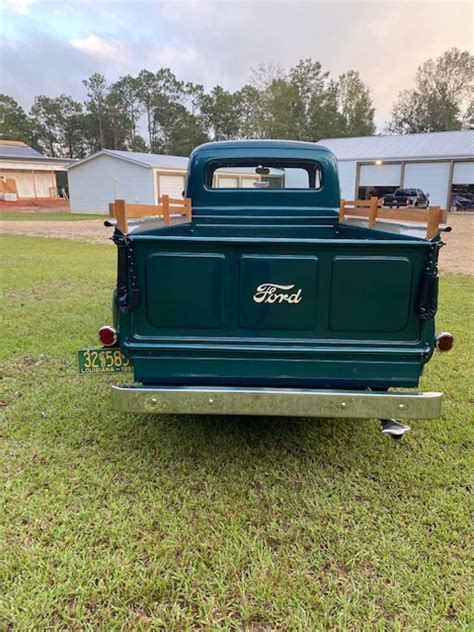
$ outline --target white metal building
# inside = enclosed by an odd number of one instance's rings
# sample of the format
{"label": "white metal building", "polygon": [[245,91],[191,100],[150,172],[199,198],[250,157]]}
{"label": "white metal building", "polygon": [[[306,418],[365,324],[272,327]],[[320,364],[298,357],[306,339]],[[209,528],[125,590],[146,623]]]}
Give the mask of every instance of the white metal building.
{"label": "white metal building", "polygon": [[13,191],[18,199],[31,198],[48,198],[57,196],[57,173],[66,172],[66,168],[75,161],[59,158],[48,158],[22,141],[8,141],[0,139],[0,179],[12,181]]}
{"label": "white metal building", "polygon": [[474,198],[474,130],[467,130],[392,136],[377,136],[350,138],[323,139],[318,142],[330,149],[337,157],[342,198],[350,200],[355,199],[364,199],[375,193],[380,197],[387,193],[392,193],[398,187],[422,189],[426,193],[430,193],[430,204],[450,209],[453,194],[458,194]]}
{"label": "white metal building", "polygon": [[116,199],[123,199],[130,203],[157,204],[160,196],[166,194],[172,197],[181,197],[184,188],[188,159],[183,157],[104,149],[97,153],[77,162],[69,168],[68,173],[71,212],[90,213],[108,213],[109,204]]}

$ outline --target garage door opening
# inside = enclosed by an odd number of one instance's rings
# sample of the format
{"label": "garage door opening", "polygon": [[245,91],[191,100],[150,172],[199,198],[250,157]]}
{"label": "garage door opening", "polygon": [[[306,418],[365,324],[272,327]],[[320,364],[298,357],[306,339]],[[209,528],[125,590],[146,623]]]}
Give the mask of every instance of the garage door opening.
{"label": "garage door opening", "polygon": [[453,182],[451,187],[449,207],[451,211],[474,211],[474,162],[468,161],[464,162],[459,162],[454,164],[453,173]]}
{"label": "garage door opening", "polygon": [[368,186],[364,187],[358,187],[358,199],[363,200],[369,199],[374,196],[379,198],[383,198],[386,194],[393,194],[398,187],[399,186]]}
{"label": "garage door opening", "polygon": [[358,199],[368,199],[373,196],[382,197],[387,194],[392,194],[401,185],[401,163],[392,163],[390,164],[381,164],[361,165],[360,170],[358,192]]}
{"label": "garage door opening", "polygon": [[165,195],[167,195],[172,198],[182,198],[185,186],[185,176],[180,174],[172,174],[157,173],[158,197]]}

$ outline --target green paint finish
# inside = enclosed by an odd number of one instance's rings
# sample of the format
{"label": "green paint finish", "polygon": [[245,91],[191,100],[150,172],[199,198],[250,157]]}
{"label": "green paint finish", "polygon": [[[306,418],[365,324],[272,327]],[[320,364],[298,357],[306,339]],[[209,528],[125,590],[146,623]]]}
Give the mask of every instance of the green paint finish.
{"label": "green paint finish", "polygon": [[223,326],[224,274],[225,255],[216,253],[201,253],[181,252],[173,253],[159,252],[149,256],[146,263],[146,285],[147,319],[154,328],[181,328],[206,329]]}
{"label": "green paint finish", "polygon": [[317,285],[317,256],[295,256],[285,255],[277,256],[255,255],[243,255],[240,260],[240,275],[241,281],[239,303],[240,325],[242,329],[277,330],[287,331],[296,330],[312,330],[314,325]]}
{"label": "green paint finish", "polygon": [[262,357],[262,353],[255,352],[252,357],[243,357],[229,352],[213,353],[211,357],[184,349],[179,353],[162,352],[157,358],[135,356],[134,363],[136,380],[149,384],[226,385],[230,386],[247,385],[302,387],[312,387],[316,385],[324,388],[339,387],[344,388],[373,386],[378,387],[410,386],[418,380],[419,368],[419,357],[403,360],[401,355],[393,357],[389,355],[376,359],[357,354],[347,354],[343,357],[336,357],[329,349],[310,358],[305,358],[303,353],[298,356],[288,357],[276,351],[267,352],[267,357]]}
{"label": "green paint finish", "polygon": [[[260,215],[270,217],[288,214],[288,209],[304,208],[306,213],[315,216],[328,216],[337,217],[339,201],[339,187],[336,158],[327,148],[310,143],[293,141],[257,141],[234,141],[205,144],[195,149],[190,156],[186,193],[193,201],[193,218],[205,219],[216,215],[215,210],[219,208],[219,214],[225,217],[234,216],[253,217],[256,207]],[[251,160],[279,160],[316,163],[322,172],[321,187],[317,189],[290,189],[286,190],[258,189],[242,189],[238,190],[214,189],[206,186],[206,175],[210,165],[225,161],[245,162]]]}
{"label": "green paint finish", "polygon": [[[335,159],[329,151],[309,143],[251,141],[204,145],[192,153],[186,191],[193,199],[193,223],[164,227],[152,219],[132,226],[130,234],[140,295],[139,303],[131,314],[119,314],[119,341],[126,354],[133,359],[136,381],[149,384],[230,385],[367,388],[416,387],[424,364],[431,358],[434,345],[434,321],[419,319],[418,305],[429,244],[425,239],[338,224],[339,187]],[[322,187],[317,190],[218,190],[206,187],[206,171],[212,161],[274,158],[315,161],[322,172]]]}
{"label": "green paint finish", "polygon": [[404,257],[353,257],[338,257],[334,259],[331,281],[330,329],[335,331],[358,332],[400,332],[406,326],[409,315],[409,304],[413,273],[411,261]]}

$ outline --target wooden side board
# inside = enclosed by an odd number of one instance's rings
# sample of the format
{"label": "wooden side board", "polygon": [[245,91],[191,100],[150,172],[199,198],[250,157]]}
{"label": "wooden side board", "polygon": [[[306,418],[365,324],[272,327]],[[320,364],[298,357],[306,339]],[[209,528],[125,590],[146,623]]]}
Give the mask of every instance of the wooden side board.
{"label": "wooden side board", "polygon": [[426,223],[427,227],[426,234],[426,239],[431,239],[438,234],[440,225],[445,223],[447,219],[447,211],[437,206],[429,207],[428,209],[408,208],[395,209],[386,207],[379,206],[379,198],[373,197],[369,200],[359,200],[351,201],[341,200],[340,209],[339,222],[343,224],[348,216],[362,217],[368,219],[368,228],[373,227],[378,219],[385,219],[406,222]]}
{"label": "wooden side board", "polygon": [[181,199],[168,198],[170,197],[164,194],[159,200],[159,205],[129,204],[124,200],[118,199],[109,205],[109,215],[116,219],[119,230],[124,234],[128,233],[128,220],[134,218],[148,217],[153,216],[162,217],[165,224],[169,225],[171,221],[171,215],[185,215],[188,222],[192,220],[192,215],[191,198]]}

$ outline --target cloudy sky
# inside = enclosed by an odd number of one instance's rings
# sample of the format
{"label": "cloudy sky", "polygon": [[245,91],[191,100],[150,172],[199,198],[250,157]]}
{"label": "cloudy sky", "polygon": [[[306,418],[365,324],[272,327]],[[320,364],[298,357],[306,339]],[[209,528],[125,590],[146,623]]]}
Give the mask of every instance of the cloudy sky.
{"label": "cloudy sky", "polygon": [[335,76],[349,69],[359,70],[364,81],[370,85],[376,109],[376,120],[380,131],[389,115],[390,107],[399,91],[412,85],[417,65],[453,46],[468,50],[473,45],[473,3],[446,0],[442,2],[386,1],[360,2],[277,0],[230,1],[184,0],[165,1],[117,0],[0,0],[1,14],[0,91],[13,96],[28,110],[36,94],[57,95],[64,92],[81,101],[85,96],[81,81],[97,70],[111,81],[126,73],[136,73],[143,68],[155,70],[162,66],[170,67],[180,79],[201,83],[209,88],[218,83],[230,90],[239,89],[249,78],[249,70],[262,62],[272,62],[288,67],[307,56],[320,61],[325,69]]}

